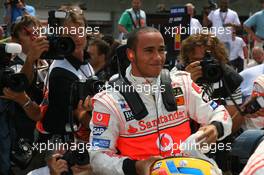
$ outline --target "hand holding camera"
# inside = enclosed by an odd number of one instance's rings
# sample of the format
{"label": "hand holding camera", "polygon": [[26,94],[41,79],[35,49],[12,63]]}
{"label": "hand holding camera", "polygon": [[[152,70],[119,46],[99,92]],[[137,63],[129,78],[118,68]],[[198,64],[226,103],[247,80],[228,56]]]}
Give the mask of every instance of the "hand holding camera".
{"label": "hand holding camera", "polygon": [[0,96],[2,98],[11,100],[16,102],[22,106],[24,106],[28,101],[30,99],[25,92],[25,91],[20,92],[16,92],[12,90],[9,88],[4,88],[3,91],[4,96]]}
{"label": "hand holding camera", "polygon": [[85,100],[83,100],[81,99],[78,104],[77,109],[75,109],[74,114],[74,116],[76,116],[79,122],[80,120],[80,122],[86,119],[87,117],[87,112],[93,111],[92,110],[92,103],[91,99],[92,100],[90,96],[87,96]]}
{"label": "hand holding camera", "polygon": [[184,69],[191,74],[191,78],[195,83],[201,76],[202,78],[203,73],[202,75],[202,67],[200,65],[200,61],[196,61],[191,63]]}
{"label": "hand holding camera", "polygon": [[34,63],[35,61],[41,57],[42,53],[49,50],[49,41],[45,38],[47,37],[42,36],[40,37],[36,37],[38,38],[33,39],[32,44],[32,49],[29,50],[28,56],[26,61],[31,62],[29,63]]}
{"label": "hand holding camera", "polygon": [[56,154],[52,155],[51,159],[49,159],[47,163],[50,169],[50,171],[51,175],[60,175],[64,172],[68,172],[68,168],[67,161],[62,159],[60,159],[64,156],[60,154]]}

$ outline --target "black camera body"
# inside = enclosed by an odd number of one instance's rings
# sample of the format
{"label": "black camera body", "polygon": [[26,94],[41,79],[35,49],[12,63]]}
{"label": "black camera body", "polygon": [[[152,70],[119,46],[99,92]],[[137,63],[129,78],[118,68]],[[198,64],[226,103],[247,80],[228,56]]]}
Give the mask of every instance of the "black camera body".
{"label": "black camera body", "polygon": [[209,51],[207,51],[204,58],[200,63],[200,64],[202,68],[202,78],[205,82],[210,83],[215,83],[219,81],[220,81],[223,76],[223,71],[221,65],[218,60],[217,60],[213,57]]}
{"label": "black camera body", "polygon": [[7,87],[16,92],[22,92],[28,88],[29,87],[29,83],[27,78],[25,74],[21,73],[14,73],[13,69],[12,69],[8,67],[2,67],[4,68],[0,68],[0,95],[3,95],[3,88],[6,87]]}
{"label": "black camera body", "polygon": [[29,87],[29,83],[27,78],[25,74],[21,73],[15,73],[14,70],[8,67],[10,65],[12,54],[14,54],[21,53],[22,49],[21,45],[20,45],[16,43],[9,43],[5,44],[0,44],[0,95],[3,95],[3,88],[6,87],[7,87],[16,92],[22,92],[28,88]]}
{"label": "black camera body", "polygon": [[64,57],[70,55],[75,49],[75,45],[73,41],[70,37],[62,37],[54,35],[50,35],[46,37],[49,42],[49,49],[47,52],[43,52],[41,56],[39,57],[42,59],[64,59]]}
{"label": "black camera body", "polygon": [[[64,37],[60,36],[60,33],[62,30],[64,33],[64,30],[62,26],[62,22],[68,15],[68,13],[66,12],[61,11],[57,11],[51,10],[53,11],[49,11],[48,24],[48,31],[45,31],[48,33],[47,38],[47,39],[49,42],[49,49],[47,52],[41,53],[43,54],[39,57],[42,59],[64,59],[65,56],[68,56],[72,54],[75,49],[75,44],[73,40],[69,37]],[[51,28],[53,29],[51,33]],[[58,32],[60,32],[59,33],[55,33]]]}
{"label": "black camera body", "polygon": [[[62,159],[66,161],[68,166],[68,172],[63,172],[62,175],[71,175],[73,174],[70,168],[75,165],[85,165],[90,163],[90,159],[89,155],[88,150],[84,149],[83,152],[81,152],[77,149],[73,150],[69,149],[70,150],[66,150],[66,151],[60,159]],[[74,139],[63,136],[65,137],[63,137],[60,135],[53,135],[50,141],[52,142],[50,143],[59,144],[59,146],[62,142],[62,145],[67,144],[68,144],[72,143]],[[50,152],[47,153],[50,153],[52,155],[54,154],[54,150]],[[78,144],[77,142],[76,144]]]}
{"label": "black camera body", "polygon": [[89,159],[89,154],[87,150],[82,153],[81,153],[77,150],[72,151],[70,150],[65,153],[64,153],[62,158],[60,158],[66,161],[67,161],[69,167],[71,167],[76,164],[79,165],[84,165],[89,164],[90,160]]}
{"label": "black camera body", "polygon": [[20,138],[14,147],[11,152],[11,158],[12,164],[19,166],[22,169],[28,168],[27,167],[31,161],[32,160],[33,152],[31,145],[26,141],[22,138]]}
{"label": "black camera body", "polygon": [[90,159],[89,154],[87,150],[82,153],[81,154],[78,150],[72,151],[70,150],[65,153],[64,153],[62,158],[61,159],[65,160],[67,162],[68,168],[68,172],[63,172],[62,175],[73,175],[73,174],[70,168],[75,165],[77,164],[78,165],[85,165],[90,163]]}
{"label": "black camera body", "polygon": [[97,76],[90,76],[88,79],[84,80],[77,81],[72,84],[71,97],[71,105],[75,107],[76,107],[80,99],[81,100],[85,100],[85,99],[88,95],[90,96],[94,96],[94,95],[102,90],[103,90],[105,82],[100,80],[99,79]]}
{"label": "black camera body", "polygon": [[264,97],[260,96],[259,96],[255,99],[254,99],[248,103],[245,107],[245,110],[243,112],[247,114],[251,114],[257,112],[259,109],[264,108]]}

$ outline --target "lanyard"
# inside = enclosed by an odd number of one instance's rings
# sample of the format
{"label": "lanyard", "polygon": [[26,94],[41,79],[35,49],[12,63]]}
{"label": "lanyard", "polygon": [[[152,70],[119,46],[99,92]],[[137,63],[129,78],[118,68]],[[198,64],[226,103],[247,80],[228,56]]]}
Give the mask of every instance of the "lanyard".
{"label": "lanyard", "polygon": [[[219,10],[219,14],[222,24],[222,26],[224,26],[226,18],[227,18],[227,16],[228,10],[225,14],[220,11]],[[223,14],[223,15],[222,16],[222,14]]]}
{"label": "lanyard", "polygon": [[140,23],[141,16],[140,15],[140,11],[134,11],[133,9],[133,11],[135,15],[137,23],[138,21],[138,26],[141,27],[141,21]]}

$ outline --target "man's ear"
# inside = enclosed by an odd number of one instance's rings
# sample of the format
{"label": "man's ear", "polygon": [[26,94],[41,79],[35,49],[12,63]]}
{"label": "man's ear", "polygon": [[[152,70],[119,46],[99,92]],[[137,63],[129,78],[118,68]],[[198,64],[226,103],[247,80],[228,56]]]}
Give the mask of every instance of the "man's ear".
{"label": "man's ear", "polygon": [[134,62],[135,58],[135,53],[132,49],[128,48],[127,49],[126,51],[127,57],[131,63]]}

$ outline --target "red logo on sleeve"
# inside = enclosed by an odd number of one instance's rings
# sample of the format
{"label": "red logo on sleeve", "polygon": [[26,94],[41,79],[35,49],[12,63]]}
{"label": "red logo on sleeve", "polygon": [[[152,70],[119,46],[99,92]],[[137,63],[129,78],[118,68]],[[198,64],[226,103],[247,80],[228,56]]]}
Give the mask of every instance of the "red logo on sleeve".
{"label": "red logo on sleeve", "polygon": [[96,125],[107,127],[108,127],[110,118],[110,114],[102,113],[94,111],[93,116],[93,123]]}
{"label": "red logo on sleeve", "polygon": [[195,91],[199,94],[203,91],[202,90],[196,83],[192,82],[192,86]]}

